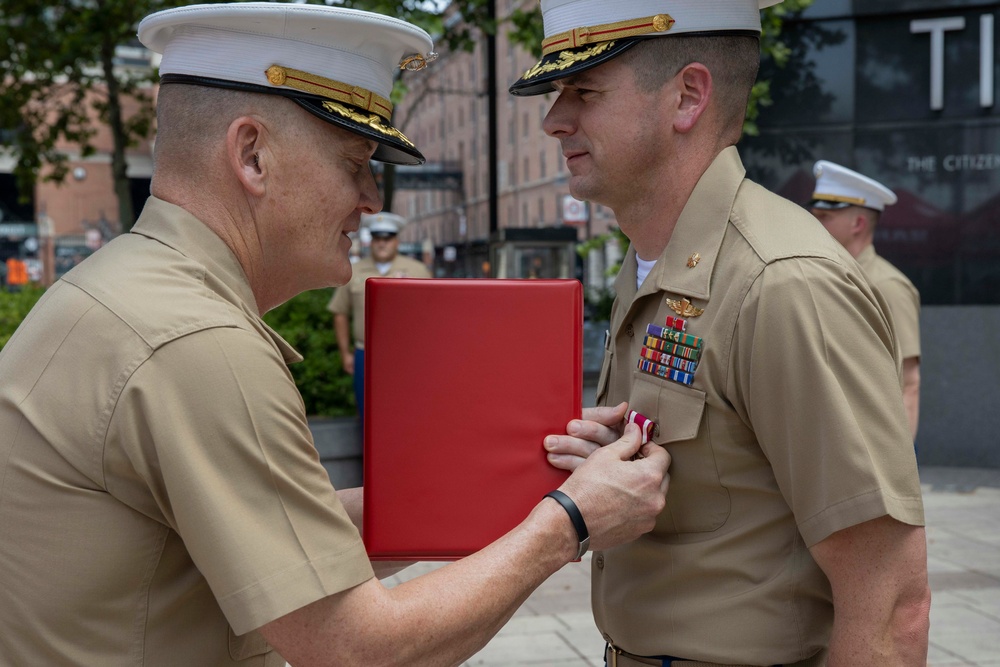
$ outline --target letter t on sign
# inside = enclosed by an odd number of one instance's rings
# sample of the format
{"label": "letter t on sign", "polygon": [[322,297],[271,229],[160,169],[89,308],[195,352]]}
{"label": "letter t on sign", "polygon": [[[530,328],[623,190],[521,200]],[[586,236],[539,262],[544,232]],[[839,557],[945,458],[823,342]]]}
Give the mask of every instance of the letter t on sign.
{"label": "letter t on sign", "polygon": [[930,33],[931,39],[931,74],[930,109],[935,110],[941,110],[943,106],[944,76],[944,32],[962,30],[966,27],[964,17],[946,17],[936,19],[913,20],[910,24],[910,30],[911,34]]}
{"label": "letter t on sign", "polygon": [[984,108],[991,108],[994,104],[994,19],[993,14],[985,14],[980,17],[980,105]]}

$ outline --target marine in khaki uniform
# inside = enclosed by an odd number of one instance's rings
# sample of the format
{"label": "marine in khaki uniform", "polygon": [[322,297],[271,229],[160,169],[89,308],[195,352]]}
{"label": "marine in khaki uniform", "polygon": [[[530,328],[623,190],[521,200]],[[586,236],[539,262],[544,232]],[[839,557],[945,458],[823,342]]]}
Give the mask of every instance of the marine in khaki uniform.
{"label": "marine in khaki uniform", "polygon": [[83,262],[47,291],[0,354],[0,665],[126,667],[256,665],[439,665],[460,663],[486,643],[534,587],[592,543],[598,549],[625,542],[650,529],[663,503],[669,457],[630,432],[601,459],[568,478],[555,498],[541,499],[524,522],[489,547],[465,560],[389,590],[377,581],[356,527],[361,519],[361,490],[335,492],[313,446],[302,401],[285,365],[300,358],[259,316],[304,290],[346,283],[351,276],[348,233],[357,230],[360,216],[380,209],[370,158],[413,164],[423,161],[419,151],[390,124],[393,72],[429,60],[433,43],[424,31],[391,17],[316,5],[247,3],[192,6],[152,14],[138,26],[141,43],[163,54],[152,196],[134,228]]}
{"label": "marine in khaki uniform", "polygon": [[[901,396],[894,340],[886,304],[851,257],[802,209],[747,180],[736,147],[759,59],[760,7],[775,1],[739,0],[541,0],[545,29],[542,60],[511,87],[514,94],[557,93],[542,127],[563,147],[572,195],[610,207],[631,243],[619,275],[597,398],[599,406],[627,405],[632,422],[652,421],[649,438],[672,454],[667,505],[652,532],[626,545],[594,552],[592,573],[594,618],[607,643],[608,665],[920,665],[926,661],[929,604],[923,512],[916,463]],[[618,424],[589,418],[568,424],[567,434],[545,438],[551,461],[570,470],[616,436]]]}
{"label": "marine in khaki uniform", "polygon": [[920,339],[919,322],[920,298],[917,289],[904,274],[876,253],[873,242],[875,228],[885,207],[897,203],[896,195],[885,186],[859,173],[837,164],[822,160],[815,163],[813,170],[816,181],[815,191],[808,205],[813,214],[862,266],[872,283],[882,294],[888,305],[902,361],[903,396],[912,436],[916,436],[919,417],[920,364]]}
{"label": "marine in khaki uniform", "polygon": [[334,316],[334,328],[344,370],[352,376],[358,414],[363,426],[364,396],[365,282],[372,277],[411,278],[432,278],[431,273],[423,263],[398,253],[399,243],[398,234],[406,223],[405,219],[393,213],[380,213],[372,215],[363,215],[361,221],[362,229],[367,228],[371,236],[371,252],[369,256],[354,263],[352,279],[348,284],[337,289],[327,307]]}

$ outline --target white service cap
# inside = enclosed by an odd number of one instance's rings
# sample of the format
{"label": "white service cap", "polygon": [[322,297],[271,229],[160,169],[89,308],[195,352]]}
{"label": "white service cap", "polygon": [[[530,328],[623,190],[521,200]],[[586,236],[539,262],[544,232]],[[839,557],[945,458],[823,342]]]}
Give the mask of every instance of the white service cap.
{"label": "white service cap", "polygon": [[813,167],[813,173],[816,178],[816,185],[809,208],[836,209],[854,205],[881,211],[887,206],[896,203],[897,197],[889,188],[870,178],[840,165],[820,159]]}
{"label": "white service cap", "polygon": [[698,33],[727,33],[759,36],[761,31],[760,10],[779,3],[783,0],[541,0],[544,28],[541,60],[510,87],[510,93],[523,96],[547,93],[553,91],[552,82],[591,68],[615,57],[645,38]]}
{"label": "white service cap", "polygon": [[400,19],[353,9],[291,3],[248,2],[238,3],[191,5],[157,12],[144,18],[138,26],[138,38],[148,49],[161,54],[160,75],[162,84],[186,83],[286,96],[322,119],[379,143],[373,159],[400,164],[420,164],[425,160],[413,143],[392,125],[390,97],[395,73],[401,69],[416,70],[435,58],[432,40],[425,31]]}
{"label": "white service cap", "polygon": [[405,225],[407,221],[402,217],[396,214],[388,212],[382,212],[375,214],[362,214],[361,221],[361,226],[368,229],[372,234],[383,233],[387,233],[398,234]]}

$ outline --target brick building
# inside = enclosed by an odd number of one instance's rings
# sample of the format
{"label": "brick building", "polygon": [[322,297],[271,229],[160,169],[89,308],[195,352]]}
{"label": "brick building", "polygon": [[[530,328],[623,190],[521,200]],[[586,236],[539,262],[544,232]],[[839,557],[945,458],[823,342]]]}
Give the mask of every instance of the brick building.
{"label": "brick building", "polygon": [[[82,157],[79,146],[65,143],[58,148],[69,158],[69,175],[60,183],[39,179],[28,202],[20,201],[13,172],[15,161],[13,156],[0,151],[0,263],[10,257],[19,257],[27,262],[34,280],[48,284],[121,231],[118,203],[115,194],[111,167],[112,137],[109,128],[98,121],[91,105],[87,103],[93,117],[96,134],[91,140],[95,153]],[[152,165],[152,140],[146,140],[126,150],[128,174],[136,215],[148,196]],[[125,68],[148,68],[156,64],[147,50],[122,46],[118,51],[118,66]],[[133,98],[123,98],[123,115],[127,118],[133,115],[139,105]]]}
{"label": "brick building", "polygon": [[[484,262],[489,261],[489,183],[486,39],[480,34],[473,51],[444,52],[428,69],[404,79],[409,90],[394,115],[400,126],[428,158],[423,167],[398,169],[398,180],[403,187],[397,189],[390,207],[412,222],[402,233],[402,242],[417,245],[434,244],[438,276],[484,276]],[[567,183],[568,173],[557,141],[544,135],[541,124],[554,99],[554,94],[523,98],[508,95],[507,88],[538,59],[508,39],[506,25],[502,24],[496,38],[497,152],[497,228],[502,229],[550,229],[571,227],[578,242],[604,233],[616,224],[612,211],[571,199]],[[607,284],[602,274],[605,265],[618,259],[614,246],[593,255],[586,269],[581,265],[576,272],[589,285]],[[518,8],[531,9],[536,0],[497,0],[497,14],[502,19]]]}

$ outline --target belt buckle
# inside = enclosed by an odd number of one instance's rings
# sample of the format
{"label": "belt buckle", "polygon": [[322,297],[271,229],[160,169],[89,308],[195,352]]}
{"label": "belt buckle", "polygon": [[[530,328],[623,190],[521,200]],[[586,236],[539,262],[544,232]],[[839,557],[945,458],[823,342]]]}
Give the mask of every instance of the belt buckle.
{"label": "belt buckle", "polygon": [[608,667],[617,667],[617,658],[622,652],[622,650],[609,642],[608,646],[611,656],[610,665],[609,663]]}

